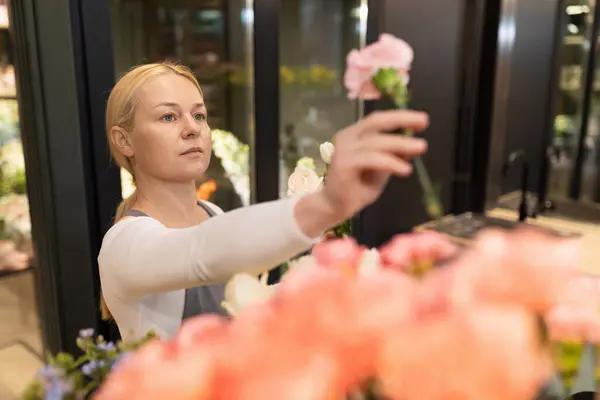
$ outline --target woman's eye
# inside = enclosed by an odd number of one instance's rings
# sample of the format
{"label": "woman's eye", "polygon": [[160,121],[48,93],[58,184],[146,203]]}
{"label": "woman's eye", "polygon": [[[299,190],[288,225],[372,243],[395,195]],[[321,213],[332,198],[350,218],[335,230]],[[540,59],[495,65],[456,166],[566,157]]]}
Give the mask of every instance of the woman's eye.
{"label": "woman's eye", "polygon": [[175,116],[172,114],[168,114],[161,117],[161,120],[167,122],[171,122],[175,120]]}
{"label": "woman's eye", "polygon": [[197,121],[202,121],[206,120],[206,115],[204,114],[198,113],[200,114],[195,114],[195,116],[194,116]]}

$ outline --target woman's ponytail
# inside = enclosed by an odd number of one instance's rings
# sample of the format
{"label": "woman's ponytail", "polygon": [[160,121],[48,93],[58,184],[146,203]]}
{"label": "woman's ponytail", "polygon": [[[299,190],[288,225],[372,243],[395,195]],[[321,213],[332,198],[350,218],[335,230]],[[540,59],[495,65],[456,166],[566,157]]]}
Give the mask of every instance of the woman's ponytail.
{"label": "woman's ponytail", "polygon": [[134,191],[131,195],[122,201],[117,208],[114,219],[114,223],[116,223],[121,219],[123,218],[124,214],[131,210],[136,200],[136,191]]}

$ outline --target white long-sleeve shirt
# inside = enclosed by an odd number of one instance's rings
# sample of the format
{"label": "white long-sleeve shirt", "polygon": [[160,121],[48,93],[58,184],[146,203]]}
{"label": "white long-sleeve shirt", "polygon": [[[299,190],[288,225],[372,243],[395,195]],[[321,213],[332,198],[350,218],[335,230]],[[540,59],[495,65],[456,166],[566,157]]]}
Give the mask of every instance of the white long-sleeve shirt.
{"label": "white long-sleeve shirt", "polygon": [[293,214],[297,198],[287,198],[238,209],[224,214],[213,204],[208,205],[221,214],[192,227],[183,229],[170,229],[151,217],[126,218],[116,223],[104,236],[98,259],[103,296],[118,326],[123,340],[136,340],[151,330],[163,338],[171,337],[181,325],[184,305],[185,289],[197,286],[225,282],[234,274],[242,272],[257,275],[308,249],[315,241],[301,231]]}

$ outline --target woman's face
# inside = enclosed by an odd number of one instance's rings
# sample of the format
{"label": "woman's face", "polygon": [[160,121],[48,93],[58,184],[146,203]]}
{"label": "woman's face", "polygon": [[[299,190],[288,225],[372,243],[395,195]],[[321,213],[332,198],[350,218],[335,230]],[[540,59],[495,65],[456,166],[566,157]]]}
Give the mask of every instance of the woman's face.
{"label": "woman's face", "polygon": [[184,182],[200,178],[208,167],[211,155],[211,133],[207,120],[207,111],[201,94],[196,86],[186,78],[173,73],[168,73],[157,77],[144,84],[138,92],[138,103],[135,112],[133,130],[130,135],[136,173],[149,175],[160,180]]}

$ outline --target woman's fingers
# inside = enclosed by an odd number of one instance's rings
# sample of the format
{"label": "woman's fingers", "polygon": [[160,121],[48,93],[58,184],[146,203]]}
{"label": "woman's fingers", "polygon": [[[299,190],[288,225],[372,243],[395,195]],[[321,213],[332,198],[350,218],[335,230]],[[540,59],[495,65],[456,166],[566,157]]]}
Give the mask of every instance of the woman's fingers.
{"label": "woman's fingers", "polygon": [[389,153],[374,151],[367,151],[362,153],[353,160],[358,170],[368,170],[401,176],[407,176],[411,174],[413,169],[411,163],[401,158]]}
{"label": "woman's fingers", "polygon": [[378,151],[390,153],[400,156],[411,158],[421,155],[427,151],[427,142],[423,139],[419,138],[402,136],[397,134],[382,133],[380,134],[370,135],[366,136],[356,143],[361,149],[358,151]]}
{"label": "woman's fingers", "polygon": [[401,129],[409,129],[419,131],[426,129],[429,124],[429,118],[427,113],[409,110],[388,110],[375,112],[363,119],[355,125],[356,130],[361,133],[374,132],[389,132]]}

